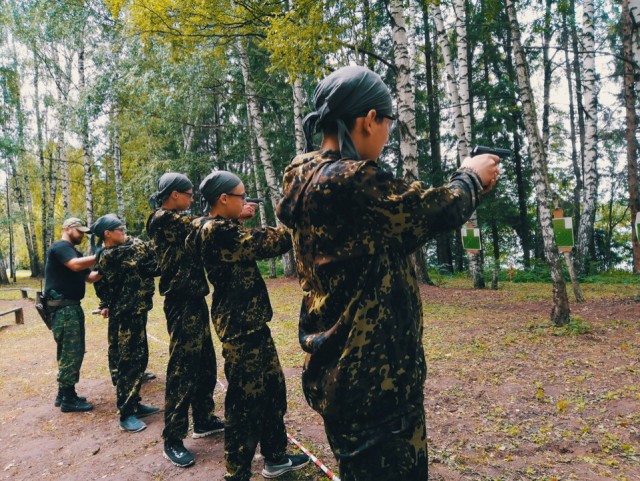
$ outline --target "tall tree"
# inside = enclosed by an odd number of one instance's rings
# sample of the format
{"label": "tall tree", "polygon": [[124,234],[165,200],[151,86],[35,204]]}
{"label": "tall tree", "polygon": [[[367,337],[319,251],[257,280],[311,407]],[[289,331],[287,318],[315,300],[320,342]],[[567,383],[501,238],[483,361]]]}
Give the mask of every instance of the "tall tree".
{"label": "tall tree", "polygon": [[[627,165],[627,178],[629,190],[629,205],[631,214],[633,263],[633,272],[640,275],[640,242],[637,235],[636,229],[633,229],[640,206],[638,159],[637,118],[637,94],[634,85],[633,24],[633,20],[629,6],[629,0],[622,0],[622,32],[623,48],[622,57],[624,61],[624,75],[623,79],[626,114],[626,128],[625,132]],[[640,5],[636,5],[636,12],[640,21]],[[636,74],[640,79],[640,74]]]}
{"label": "tall tree", "polygon": [[539,201],[540,221],[546,256],[551,272],[553,287],[553,306],[551,314],[551,321],[558,326],[568,324],[570,317],[570,312],[566,286],[562,276],[558,255],[558,251],[553,232],[551,210],[551,188],[548,177],[546,155],[537,124],[537,117],[530,80],[528,64],[522,46],[520,28],[516,14],[514,0],[506,0],[507,13],[509,20],[516,64],[520,98],[523,108],[525,125],[529,141],[529,146],[532,159],[535,187]]}
{"label": "tall tree", "polygon": [[580,272],[585,273],[589,272],[589,251],[593,240],[598,184],[597,159],[598,155],[597,138],[597,115],[598,111],[595,60],[594,21],[594,0],[585,0],[583,7],[583,40],[584,50],[582,55],[584,68],[584,80],[583,84],[585,105],[584,179],[583,201],[582,202],[583,210],[581,215],[577,241],[577,259]]}

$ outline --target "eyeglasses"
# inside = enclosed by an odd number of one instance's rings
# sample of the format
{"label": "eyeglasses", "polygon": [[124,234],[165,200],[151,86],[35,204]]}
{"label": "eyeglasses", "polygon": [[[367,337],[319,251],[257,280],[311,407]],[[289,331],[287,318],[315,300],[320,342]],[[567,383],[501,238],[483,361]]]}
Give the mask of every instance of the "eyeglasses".
{"label": "eyeglasses", "polygon": [[241,194],[227,193],[225,194],[227,195],[236,197],[240,197],[244,202],[246,200],[247,196],[246,192],[245,192]]}
{"label": "eyeglasses", "polygon": [[127,230],[125,226],[121,226],[113,229],[109,229],[109,231],[119,231],[126,234]]}
{"label": "eyeglasses", "polygon": [[189,193],[189,192],[176,191],[180,194],[186,195],[190,197],[192,199],[194,198],[194,194],[193,192]]}
{"label": "eyeglasses", "polygon": [[391,120],[391,124],[389,128],[389,132],[390,134],[396,129],[397,125],[397,121],[396,117],[382,114],[380,117]]}

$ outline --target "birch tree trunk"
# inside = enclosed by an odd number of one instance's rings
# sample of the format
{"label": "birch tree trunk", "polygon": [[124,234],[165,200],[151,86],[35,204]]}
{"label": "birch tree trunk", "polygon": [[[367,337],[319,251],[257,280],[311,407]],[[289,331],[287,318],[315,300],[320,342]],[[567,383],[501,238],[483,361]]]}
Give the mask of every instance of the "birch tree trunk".
{"label": "birch tree trunk", "polygon": [[[627,173],[629,192],[629,203],[631,214],[633,260],[633,270],[634,274],[640,274],[640,244],[635,227],[634,229],[637,214],[640,209],[640,196],[638,184],[638,151],[636,107],[637,103],[637,93],[634,89],[633,46],[633,22],[628,0],[623,0],[622,23],[623,52],[624,64],[624,93],[626,112],[626,127],[625,136],[627,143]],[[636,6],[637,17],[640,22],[640,6]]]}
{"label": "birch tree trunk", "polygon": [[67,128],[69,113],[69,92],[72,73],[73,59],[73,53],[67,52],[66,56],[59,53],[57,48],[54,49],[56,56],[60,58],[60,63],[64,63],[65,67],[62,72],[57,72],[55,81],[57,86],[58,108],[58,124],[56,153],[61,179],[63,207],[63,213],[65,218],[69,217],[71,213],[71,195],[69,169],[70,165],[68,161],[65,157],[65,135]]}
{"label": "birch tree trunk", "polygon": [[572,148],[571,153],[571,158],[575,181],[575,186],[573,191],[574,217],[577,226],[580,224],[581,210],[580,201],[582,193],[582,173],[581,164],[578,163],[578,151],[576,143],[576,126],[572,71],[572,66],[569,54],[569,42],[570,34],[567,23],[567,16],[565,12],[563,16],[563,48],[565,56],[565,66],[567,78],[567,82],[569,97],[569,110],[570,132],[571,144]]}
{"label": "birch tree trunk", "polygon": [[[437,94],[437,61],[433,62],[434,52],[432,45],[429,10],[429,2],[421,2],[425,40],[425,61],[426,77],[429,136],[431,159],[431,177],[435,186],[442,185],[444,181],[440,143],[440,109]],[[443,273],[453,273],[453,263],[450,242],[450,233],[441,233],[436,236],[436,246],[438,270]]]}
{"label": "birch tree trunk", "polygon": [[116,200],[118,216],[125,222],[125,210],[123,190],[122,171],[122,153],[119,140],[119,133],[116,128],[113,137],[113,144],[114,174],[115,184]]}
{"label": "birch tree trunk", "polygon": [[93,221],[93,202],[92,179],[92,166],[93,162],[89,137],[89,122],[87,109],[85,104],[86,100],[82,98],[87,91],[85,72],[85,47],[83,43],[78,54],[78,65],[79,85],[81,101],[80,110],[80,134],[82,143],[84,175],[85,197],[86,221],[89,226]]}
{"label": "birch tree trunk", "polygon": [[0,285],[7,285],[10,283],[9,278],[7,275],[7,266],[5,258],[1,248],[0,251]]}
{"label": "birch tree trunk", "polygon": [[[249,59],[246,41],[241,39],[238,43],[239,57],[245,84],[245,94],[247,98],[247,109],[249,122],[252,126],[256,141],[260,160],[263,167],[267,184],[268,195],[274,212],[282,194],[281,194],[278,181],[277,181],[266,137],[264,135],[263,124],[257,99],[255,87],[251,78]],[[285,275],[292,276],[295,271],[294,263],[290,252],[282,256]],[[276,217],[276,224],[280,226],[280,222]]]}
{"label": "birch tree trunk", "polygon": [[548,152],[549,147],[550,129],[549,121],[550,111],[550,96],[552,72],[552,68],[551,61],[549,57],[549,49],[552,36],[551,25],[551,12],[552,0],[545,0],[544,30],[543,31],[543,66],[544,70],[543,93],[543,106],[542,129],[542,140],[544,148]]}
{"label": "birch tree trunk", "polygon": [[10,171],[8,158],[6,158],[5,165],[5,186],[6,196],[7,216],[9,236],[9,264],[10,276],[15,284],[16,281],[16,275],[14,259],[14,236],[12,212],[11,206],[10,183]]}
{"label": "birch tree trunk", "polygon": [[295,80],[292,87],[293,95],[294,119],[295,142],[296,154],[300,154],[304,151],[305,143],[303,127],[303,118],[304,102],[302,84],[301,80],[298,76]]}
{"label": "birch tree trunk", "polygon": [[551,314],[551,320],[557,327],[569,323],[570,315],[568,297],[558,258],[558,251],[553,232],[552,223],[550,188],[547,171],[546,154],[537,125],[537,118],[528,71],[528,67],[520,39],[520,30],[515,9],[514,0],[506,0],[506,5],[514,49],[520,99],[523,108],[525,125],[529,141],[533,167],[533,174],[537,196],[539,201],[540,221],[547,260],[550,268],[553,285],[553,306]]}
{"label": "birch tree trunk", "polygon": [[34,87],[34,112],[36,123],[36,139],[40,171],[41,217],[42,221],[41,225],[42,263],[44,272],[46,265],[46,250],[48,245],[46,236],[48,225],[53,221],[47,217],[47,206],[46,169],[42,128],[42,119],[40,110],[39,81],[39,64],[36,52],[35,44],[32,49],[34,64],[33,89]]}
{"label": "birch tree trunk", "polygon": [[[468,54],[467,49],[467,39],[465,23],[466,16],[464,2],[455,0],[462,5],[456,5],[456,26],[458,33],[458,63],[463,65],[459,74],[461,84],[457,86],[455,71],[448,43],[440,6],[437,3],[434,7],[434,18],[447,74],[447,83],[454,114],[458,144],[459,163],[469,155],[469,147],[471,131],[470,102],[467,65]],[[482,250],[477,253],[467,253],[470,273],[475,288],[477,289],[485,287],[482,257]],[[474,212],[469,220],[474,226],[478,226],[477,214]],[[461,93],[464,85],[465,92]],[[466,106],[463,111],[463,104]],[[464,67],[464,76],[462,71]]]}
{"label": "birch tree trunk", "polygon": [[584,67],[584,79],[583,83],[585,107],[584,175],[584,185],[582,205],[583,209],[580,220],[577,244],[577,256],[579,271],[584,274],[589,273],[589,263],[590,259],[589,250],[593,239],[598,185],[597,172],[597,111],[594,33],[594,7],[593,0],[585,0],[583,7],[584,11],[583,22],[583,40],[584,50],[582,63]]}
{"label": "birch tree trunk", "polygon": [[[417,145],[415,111],[415,101],[414,82],[411,74],[412,70],[407,32],[402,0],[391,0],[389,4],[389,12],[391,24],[394,53],[394,61],[396,69],[396,86],[398,110],[398,123],[400,134],[400,155],[402,159],[402,175],[404,180],[409,183],[416,182],[419,178],[417,155]],[[417,277],[420,282],[430,282],[422,248],[417,250],[410,256]]]}

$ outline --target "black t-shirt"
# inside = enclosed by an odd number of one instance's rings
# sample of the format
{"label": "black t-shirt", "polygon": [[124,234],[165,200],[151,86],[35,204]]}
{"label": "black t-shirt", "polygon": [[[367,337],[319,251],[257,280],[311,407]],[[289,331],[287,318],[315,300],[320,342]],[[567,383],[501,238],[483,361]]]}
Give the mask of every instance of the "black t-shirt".
{"label": "black t-shirt", "polygon": [[49,295],[50,291],[54,290],[65,299],[74,300],[81,300],[85,294],[85,280],[90,271],[89,269],[76,272],[63,265],[73,258],[83,257],[81,253],[73,247],[71,243],[65,240],[60,240],[53,243],[47,251],[47,260],[45,274],[45,294]]}

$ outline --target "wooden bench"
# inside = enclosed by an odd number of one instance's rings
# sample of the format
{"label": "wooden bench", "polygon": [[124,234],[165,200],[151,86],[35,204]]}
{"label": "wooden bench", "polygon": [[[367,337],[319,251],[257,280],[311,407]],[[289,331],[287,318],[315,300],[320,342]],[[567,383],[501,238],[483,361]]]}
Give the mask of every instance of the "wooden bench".
{"label": "wooden bench", "polygon": [[24,320],[23,309],[22,307],[15,307],[17,308],[13,308],[6,311],[0,312],[0,317],[13,313],[15,314],[15,323],[18,324],[24,324]]}
{"label": "wooden bench", "polygon": [[21,294],[23,299],[30,299],[28,295],[29,292],[34,292],[34,293],[39,291],[39,289],[29,288],[20,288]]}

